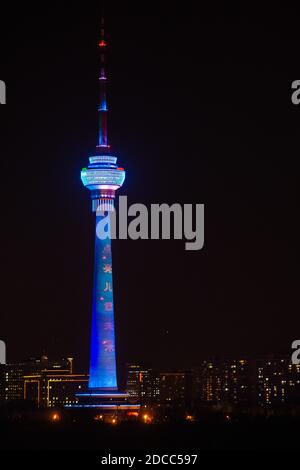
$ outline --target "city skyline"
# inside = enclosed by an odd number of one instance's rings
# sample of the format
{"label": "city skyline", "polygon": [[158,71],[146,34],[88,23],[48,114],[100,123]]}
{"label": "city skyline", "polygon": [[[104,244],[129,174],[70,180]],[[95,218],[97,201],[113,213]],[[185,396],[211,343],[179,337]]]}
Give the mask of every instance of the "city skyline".
{"label": "city skyline", "polygon": [[[168,370],[161,368],[154,368],[149,365],[138,363],[126,363],[126,380],[123,388],[132,407],[139,403],[144,406],[152,406],[159,412],[159,406],[178,407],[178,416],[184,411],[200,411],[205,407],[211,413],[217,411],[215,404],[231,405],[235,407],[237,412],[243,410],[256,414],[255,407],[278,410],[298,409],[300,405],[300,364],[293,366],[289,356],[269,355],[265,357],[236,357],[208,358],[201,360],[197,366],[186,369]],[[55,359],[43,355],[38,358],[32,358],[0,366],[0,406],[22,403],[26,410],[25,400],[40,408],[77,408],[82,392],[85,397],[90,376],[84,371],[79,371],[74,357]]]}
{"label": "city skyline", "polygon": [[[288,38],[277,38],[273,25],[243,17],[228,17],[221,12],[216,16],[118,16],[107,13],[112,53],[111,70],[112,137],[117,153],[131,170],[127,187],[130,202],[190,202],[207,204],[207,245],[200,253],[185,253],[179,241],[116,241],[115,268],[119,292],[116,296],[116,310],[122,312],[115,329],[122,332],[118,352],[124,364],[133,358],[158,364],[161,358],[169,368],[192,363],[198,357],[244,354],[255,355],[274,351],[291,353],[291,343],[298,337],[296,266],[294,261],[296,200],[295,191],[297,183],[293,157],[297,142],[297,110],[290,103],[290,84],[298,72],[289,64],[298,44],[291,31]],[[48,14],[27,11],[24,22],[20,12],[13,15],[14,29],[0,32],[6,48],[1,76],[7,84],[8,105],[1,107],[1,123],[6,131],[1,140],[4,174],[13,174],[18,193],[9,191],[9,179],[3,180],[3,213],[7,222],[2,233],[2,242],[5,247],[2,276],[3,293],[1,338],[7,343],[8,361],[46,347],[50,353],[80,353],[81,367],[88,363],[91,274],[93,267],[92,243],[93,221],[87,209],[88,197],[83,193],[78,175],[84,156],[92,145],[96,133],[97,69],[96,51],[99,11],[74,8],[72,12],[62,7],[58,16],[54,7]],[[19,120],[22,108],[22,125],[18,127],[19,145],[14,145],[16,128],[10,124]],[[286,68],[277,67],[278,53]],[[258,33],[253,39],[253,22],[258,25]],[[221,33],[224,38],[223,45],[215,40]],[[24,201],[20,208],[20,193]],[[15,295],[16,275],[18,295]],[[265,63],[265,52],[270,52]]]}

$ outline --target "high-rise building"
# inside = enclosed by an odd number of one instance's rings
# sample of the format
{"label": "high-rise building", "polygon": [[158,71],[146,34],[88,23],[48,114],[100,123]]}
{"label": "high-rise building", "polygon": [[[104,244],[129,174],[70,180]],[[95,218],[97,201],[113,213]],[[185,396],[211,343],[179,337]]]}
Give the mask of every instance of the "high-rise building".
{"label": "high-rise building", "polygon": [[85,388],[88,381],[88,376],[84,374],[74,374],[67,370],[62,370],[58,371],[54,369],[50,370],[46,369],[35,375],[24,376],[24,399],[32,401],[36,403],[38,407],[47,407],[47,408],[64,406],[68,407],[78,403],[78,399],[75,395]]}
{"label": "high-rise building", "polygon": [[150,368],[136,364],[127,364],[127,371],[126,390],[131,400],[137,401],[143,405],[151,404],[155,404],[159,402],[160,387],[160,376],[158,372]]}
{"label": "high-rise building", "polygon": [[95,154],[89,158],[89,166],[81,171],[81,178],[84,185],[90,192],[92,203],[92,210],[96,214],[95,237],[94,266],[94,283],[93,290],[91,336],[90,361],[90,372],[88,390],[78,395],[80,401],[78,406],[108,409],[129,409],[130,405],[127,402],[127,394],[120,392],[118,388],[117,377],[114,308],[113,281],[112,249],[111,238],[112,218],[115,212],[114,203],[116,191],[123,185],[125,178],[125,171],[117,165],[117,158],[112,154],[108,139],[108,126],[107,117],[108,113],[107,98],[107,74],[105,64],[106,52],[108,45],[105,38],[104,21],[102,17],[101,22],[101,32],[99,45],[100,53],[100,73],[99,77],[100,97],[98,110],[99,114],[99,135]]}
{"label": "high-rise building", "polygon": [[256,385],[257,389],[257,396],[258,404],[262,406],[277,406],[285,404],[290,405],[300,404],[300,365],[293,365],[289,356],[285,357],[279,356],[270,356],[256,361],[257,381]]}
{"label": "high-rise building", "polygon": [[1,400],[7,402],[15,400],[24,400],[24,376],[31,376],[32,380],[35,380],[35,378],[45,372],[56,374],[60,373],[69,374],[72,370],[72,364],[73,358],[65,359],[58,361],[50,361],[47,356],[44,355],[39,359],[32,358],[27,361],[16,363],[9,363],[1,366]]}
{"label": "high-rise building", "polygon": [[194,371],[194,379],[193,394],[195,403],[228,403],[232,404],[251,403],[255,403],[255,367],[253,361],[243,358],[239,359],[207,360],[202,362],[201,366],[198,370]]}
{"label": "high-rise building", "polygon": [[190,407],[192,400],[192,371],[177,371],[175,372],[160,372],[159,398],[159,402],[161,405],[178,406],[186,408],[186,407]]}

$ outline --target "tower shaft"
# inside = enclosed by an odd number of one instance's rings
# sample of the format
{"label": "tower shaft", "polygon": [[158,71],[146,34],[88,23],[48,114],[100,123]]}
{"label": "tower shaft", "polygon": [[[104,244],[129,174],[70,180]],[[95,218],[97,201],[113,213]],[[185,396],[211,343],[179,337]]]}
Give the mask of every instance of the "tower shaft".
{"label": "tower shaft", "polygon": [[91,347],[89,389],[117,390],[117,377],[116,368],[115,345],[114,314],[112,260],[111,245],[111,241],[110,237],[103,239],[104,228],[110,229],[110,211],[107,216],[97,214],[96,219],[95,254],[94,255],[94,283],[93,292],[92,315]]}

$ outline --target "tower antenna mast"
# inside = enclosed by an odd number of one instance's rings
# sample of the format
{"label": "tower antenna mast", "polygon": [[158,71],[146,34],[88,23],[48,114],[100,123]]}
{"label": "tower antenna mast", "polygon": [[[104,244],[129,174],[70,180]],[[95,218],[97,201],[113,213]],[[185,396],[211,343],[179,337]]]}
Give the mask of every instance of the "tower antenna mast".
{"label": "tower antenna mast", "polygon": [[108,117],[107,94],[107,86],[106,63],[106,56],[107,44],[105,38],[105,23],[103,13],[101,19],[100,39],[99,43],[100,53],[100,74],[99,78],[100,90],[100,95],[98,111],[99,115],[98,145],[97,146],[99,150],[103,153],[103,151],[108,150],[110,147],[108,143]]}

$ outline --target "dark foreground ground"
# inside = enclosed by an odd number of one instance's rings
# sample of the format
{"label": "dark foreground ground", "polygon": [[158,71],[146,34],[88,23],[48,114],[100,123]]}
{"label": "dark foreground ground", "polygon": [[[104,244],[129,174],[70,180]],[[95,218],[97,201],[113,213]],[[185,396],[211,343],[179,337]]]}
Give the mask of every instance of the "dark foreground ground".
{"label": "dark foreground ground", "polygon": [[84,451],[98,451],[102,453],[114,451],[139,451],[152,452],[175,451],[180,454],[194,450],[202,451],[221,450],[300,450],[300,419],[287,418],[269,419],[252,419],[236,422],[214,422],[154,424],[146,425],[138,422],[122,423],[115,426],[101,423],[65,423],[61,422],[53,423],[0,423],[0,430],[1,442],[0,451],[6,450],[13,451],[17,450],[52,451],[59,450]]}

